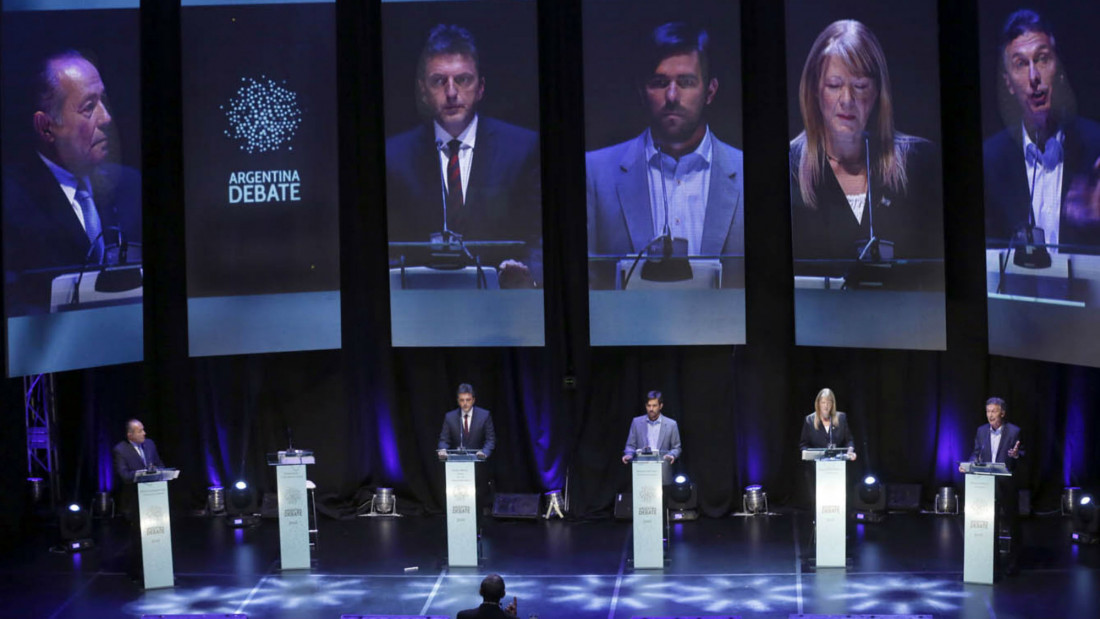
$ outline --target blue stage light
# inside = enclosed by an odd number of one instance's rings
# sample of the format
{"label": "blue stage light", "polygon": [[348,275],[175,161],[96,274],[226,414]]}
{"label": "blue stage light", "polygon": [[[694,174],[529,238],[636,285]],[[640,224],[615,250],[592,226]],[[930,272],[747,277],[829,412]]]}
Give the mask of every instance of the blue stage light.
{"label": "blue stage light", "polygon": [[676,484],[683,484],[687,482],[687,477],[681,474],[682,475],[677,475],[674,480]]}
{"label": "blue stage light", "polygon": [[869,485],[873,485],[877,482],[876,478],[872,475],[867,475],[864,479],[864,484]]}
{"label": "blue stage light", "polygon": [[80,505],[76,504],[77,503],[73,503],[68,506],[69,511],[75,513],[80,511],[81,509]]}
{"label": "blue stage light", "polygon": [[237,481],[233,486],[239,490],[244,490],[248,487],[246,482],[242,480],[241,481]]}

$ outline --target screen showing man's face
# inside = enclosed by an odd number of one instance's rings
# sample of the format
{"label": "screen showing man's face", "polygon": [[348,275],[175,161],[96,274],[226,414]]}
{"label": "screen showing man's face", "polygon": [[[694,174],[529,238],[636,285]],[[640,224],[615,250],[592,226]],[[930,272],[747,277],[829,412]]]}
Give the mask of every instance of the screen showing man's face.
{"label": "screen showing man's face", "polygon": [[109,140],[105,130],[112,120],[104,102],[105,89],[97,69],[86,60],[76,58],[58,60],[51,64],[58,78],[58,93],[62,98],[60,118],[50,123],[43,136],[53,147],[60,165],[77,175],[86,174],[105,160],[109,152]]}
{"label": "screen showing man's face", "polygon": [[1009,92],[1014,96],[1028,122],[1034,124],[1045,123],[1052,108],[1053,89],[1055,77],[1058,72],[1056,55],[1050,38],[1046,33],[1036,32],[1025,32],[1010,43],[1004,50],[1005,82]]}
{"label": "screen showing man's face", "polygon": [[687,141],[700,129],[704,109],[712,100],[717,89],[717,80],[704,81],[698,52],[668,56],[660,63],[645,83],[644,93],[645,101],[651,117],[651,128],[658,142],[679,143]]}
{"label": "screen showing man's face", "polygon": [[432,57],[426,63],[423,77],[420,83],[421,96],[437,122],[452,136],[456,136],[464,130],[475,114],[477,105],[484,93],[484,81],[479,75],[473,59],[468,56],[460,54],[445,54]]}

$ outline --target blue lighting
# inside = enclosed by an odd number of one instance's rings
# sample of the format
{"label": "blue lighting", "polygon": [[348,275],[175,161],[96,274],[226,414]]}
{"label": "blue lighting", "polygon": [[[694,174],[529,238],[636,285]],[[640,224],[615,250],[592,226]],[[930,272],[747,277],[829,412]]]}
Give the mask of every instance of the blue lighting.
{"label": "blue lighting", "polygon": [[687,477],[681,474],[682,475],[677,475],[674,480],[676,484],[683,484],[687,482]]}
{"label": "blue lighting", "polygon": [[242,480],[235,483],[234,487],[239,490],[245,490],[247,487],[247,483]]}
{"label": "blue lighting", "polygon": [[877,480],[873,475],[869,475],[864,478],[864,484],[869,486],[874,485],[877,481]]}
{"label": "blue lighting", "polygon": [[76,504],[77,503],[73,503],[68,506],[69,511],[72,512],[79,512],[81,509],[80,505]]}
{"label": "blue lighting", "polygon": [[1091,496],[1087,495],[1084,495],[1080,500],[1080,505],[1089,505],[1092,501]]}

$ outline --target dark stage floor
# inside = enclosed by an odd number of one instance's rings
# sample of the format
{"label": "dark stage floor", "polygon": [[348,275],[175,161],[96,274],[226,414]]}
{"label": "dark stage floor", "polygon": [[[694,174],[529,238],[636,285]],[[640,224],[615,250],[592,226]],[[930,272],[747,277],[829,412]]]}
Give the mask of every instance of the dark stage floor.
{"label": "dark stage floor", "polygon": [[486,521],[481,569],[445,569],[445,524],[441,517],[388,519],[322,520],[314,570],[282,574],[277,570],[278,530],[273,520],[246,531],[229,530],[219,518],[177,517],[173,523],[176,588],[145,592],[125,576],[124,524],[118,520],[96,523],[97,548],[79,555],[49,553],[54,535],[45,529],[0,560],[0,617],[22,618],[136,617],[144,614],[243,613],[252,618],[339,618],[341,614],[453,614],[478,604],[477,587],[483,574],[495,571],[505,576],[509,595],[518,596],[520,617],[614,619],[645,615],[730,615],[783,618],[796,614],[931,615],[938,618],[1100,617],[1100,547],[1072,546],[1068,520],[1055,516],[1024,519],[1021,572],[992,586],[962,584],[962,518],[917,514],[893,514],[883,523],[850,527],[849,568],[814,571],[799,556],[809,557],[810,519],[806,513],[712,519],[676,525],[672,535],[671,561],[664,571],[633,571],[629,563],[629,522]]}

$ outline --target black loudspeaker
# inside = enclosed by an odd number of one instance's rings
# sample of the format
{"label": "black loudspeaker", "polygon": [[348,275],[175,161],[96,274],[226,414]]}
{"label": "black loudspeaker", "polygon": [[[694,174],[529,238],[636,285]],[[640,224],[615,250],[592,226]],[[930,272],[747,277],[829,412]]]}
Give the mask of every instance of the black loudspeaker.
{"label": "black loudspeaker", "polygon": [[921,488],[921,484],[886,484],[886,509],[889,511],[919,511],[920,507]]}
{"label": "black loudspeaker", "polygon": [[494,518],[517,519],[537,519],[539,515],[540,499],[540,494],[515,494],[495,493],[492,514]]}
{"label": "black loudspeaker", "polygon": [[614,506],[614,518],[620,520],[632,520],[632,516],[633,512],[632,507],[632,493],[617,493]]}

